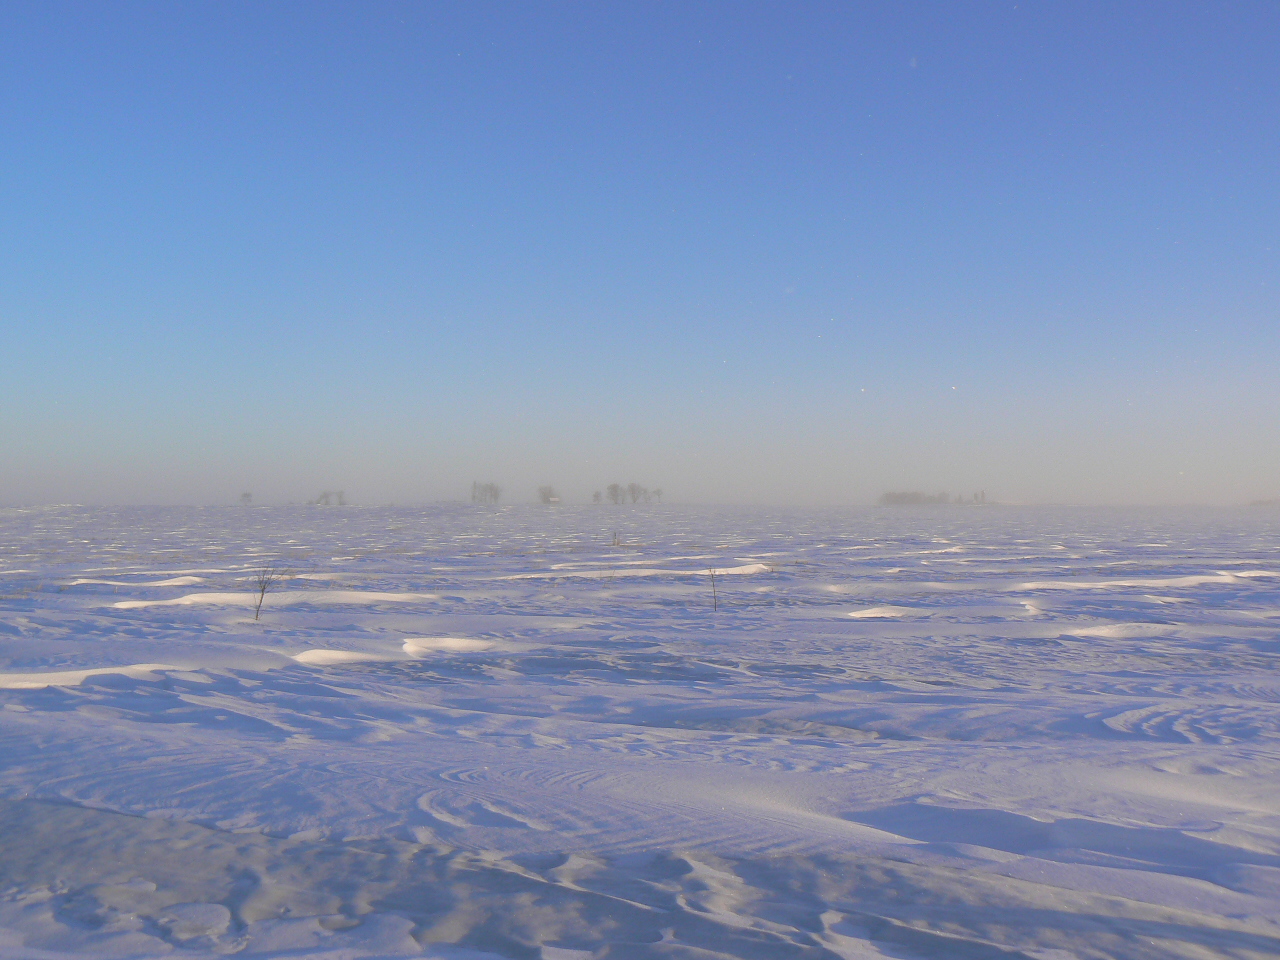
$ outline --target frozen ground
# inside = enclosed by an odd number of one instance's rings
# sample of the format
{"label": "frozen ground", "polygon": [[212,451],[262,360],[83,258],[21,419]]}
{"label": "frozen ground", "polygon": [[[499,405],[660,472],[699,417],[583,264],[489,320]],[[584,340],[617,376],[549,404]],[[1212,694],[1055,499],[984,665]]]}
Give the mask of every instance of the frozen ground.
{"label": "frozen ground", "polygon": [[[1182,513],[973,508],[793,513],[451,507],[432,509],[29,510],[0,512],[0,958],[183,956],[545,958],[639,957],[1258,958],[1280,956],[1280,522],[1267,511]],[[252,620],[251,572],[273,560],[293,571]]]}

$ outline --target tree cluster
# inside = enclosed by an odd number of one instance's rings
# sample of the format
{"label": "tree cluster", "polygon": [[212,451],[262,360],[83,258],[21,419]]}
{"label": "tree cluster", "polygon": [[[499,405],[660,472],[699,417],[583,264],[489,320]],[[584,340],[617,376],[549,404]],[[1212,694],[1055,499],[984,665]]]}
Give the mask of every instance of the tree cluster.
{"label": "tree cluster", "polygon": [[882,495],[879,500],[880,505],[894,506],[915,505],[928,505],[945,504],[950,502],[950,497],[944,492],[933,496],[916,491],[902,491],[900,492],[887,492]]}
{"label": "tree cluster", "polygon": [[[930,495],[915,491],[901,491],[899,492],[886,492],[879,499],[879,505],[887,506],[941,505],[953,502],[946,492]],[[986,503],[985,491],[973,493],[972,500],[966,499],[963,495],[957,494],[954,499],[954,503],[972,503],[979,504]]]}
{"label": "tree cluster", "polygon": [[[624,486],[616,483],[609,485],[605,491],[605,495],[612,504],[619,505],[626,503],[628,499],[634,504],[642,501],[648,503],[657,500],[660,504],[663,493],[662,489],[651,490],[633,482]],[[601,492],[597,491],[593,497],[594,503],[601,503],[603,499]]]}
{"label": "tree cluster", "polygon": [[472,503],[495,504],[499,501],[502,491],[499,485],[492,483],[485,483],[473,482],[471,494]]}

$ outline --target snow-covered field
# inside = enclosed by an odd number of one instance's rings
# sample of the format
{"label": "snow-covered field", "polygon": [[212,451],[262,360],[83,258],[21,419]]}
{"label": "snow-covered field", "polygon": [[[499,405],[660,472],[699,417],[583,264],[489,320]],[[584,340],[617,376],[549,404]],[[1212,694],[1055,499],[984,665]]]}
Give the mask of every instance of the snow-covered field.
{"label": "snow-covered field", "polygon": [[[0,957],[27,958],[240,955],[282,957],[619,957],[1256,958],[1280,956],[1280,527],[1271,511],[1132,512],[1001,508],[784,512],[451,506],[426,509],[36,509],[0,513]],[[291,571],[253,620],[253,572],[273,561]]]}

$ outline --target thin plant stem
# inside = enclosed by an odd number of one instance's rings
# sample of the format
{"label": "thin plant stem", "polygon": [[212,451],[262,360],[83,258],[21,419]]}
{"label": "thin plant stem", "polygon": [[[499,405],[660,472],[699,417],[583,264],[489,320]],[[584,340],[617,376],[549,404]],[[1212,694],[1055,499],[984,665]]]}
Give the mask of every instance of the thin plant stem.
{"label": "thin plant stem", "polygon": [[256,573],[254,579],[258,592],[255,610],[255,621],[259,619],[261,609],[267,592],[285,576],[284,572],[274,565],[261,567]]}

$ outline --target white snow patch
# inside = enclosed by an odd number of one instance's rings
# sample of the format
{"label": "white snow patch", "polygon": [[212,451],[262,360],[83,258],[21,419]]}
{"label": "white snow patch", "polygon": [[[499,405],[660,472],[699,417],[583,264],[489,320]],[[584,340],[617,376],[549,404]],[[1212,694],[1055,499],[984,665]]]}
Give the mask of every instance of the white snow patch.
{"label": "white snow patch", "polygon": [[912,608],[892,605],[883,605],[850,612],[848,616],[857,619],[883,619],[898,618],[916,615],[922,612]]}
{"label": "white snow patch", "polygon": [[[264,606],[276,607],[306,604],[357,604],[402,603],[439,599],[438,594],[424,593],[396,593],[372,591],[335,590],[331,591],[284,591],[276,593],[267,593]],[[259,597],[257,593],[242,593],[221,592],[191,594],[181,597],[165,600],[138,600],[114,602],[112,606],[118,609],[132,609],[160,606],[213,605],[255,607]]]}
{"label": "white snow patch", "polygon": [[1232,572],[1221,571],[1217,573],[1166,578],[1140,578],[1093,580],[1043,580],[1024,583],[1016,589],[1029,590],[1090,590],[1126,587],[1175,587],[1192,588],[1212,584],[1234,584],[1246,579],[1280,577],[1280,572],[1263,570]]}
{"label": "white snow patch", "polygon": [[379,654],[355,651],[319,648],[314,648],[292,655],[293,659],[301,663],[309,665],[324,665],[342,663],[375,661],[393,659]]}
{"label": "white snow patch", "polygon": [[491,649],[495,646],[494,642],[475,638],[455,637],[425,637],[421,638],[408,638],[403,641],[403,651],[411,656],[417,656],[437,652],[466,652],[481,651]]}
{"label": "white snow patch", "polygon": [[1089,626],[1073,627],[1064,631],[1064,635],[1113,639],[1125,639],[1145,637],[1168,636],[1175,632],[1176,628],[1166,624],[1144,623],[1117,623]]}
{"label": "white snow patch", "polygon": [[205,578],[193,576],[182,576],[163,580],[151,581],[123,581],[82,578],[69,581],[69,585],[88,585],[86,584],[138,587],[185,586],[190,586],[205,582]]}

